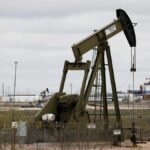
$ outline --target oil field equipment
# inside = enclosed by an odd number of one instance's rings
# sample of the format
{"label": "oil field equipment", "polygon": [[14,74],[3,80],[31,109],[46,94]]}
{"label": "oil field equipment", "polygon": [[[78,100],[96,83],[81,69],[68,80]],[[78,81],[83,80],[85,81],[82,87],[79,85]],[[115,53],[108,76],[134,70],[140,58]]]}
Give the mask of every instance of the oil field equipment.
{"label": "oil field equipment", "polygon": [[[123,30],[130,47],[136,47],[136,39],[135,34],[134,27],[129,17],[123,9],[117,9],[116,12],[117,18],[111,23],[107,25],[101,29],[96,31],[92,34],[83,40],[72,46],[73,53],[75,58],[74,62],[65,61],[64,66],[63,73],[60,86],[59,91],[52,96],[47,103],[35,116],[35,120],[42,121],[42,118],[48,118],[44,120],[50,121],[50,124],[56,123],[63,123],[67,124],[63,127],[66,129],[72,128],[72,124],[77,123],[86,123],[86,125],[91,122],[88,111],[86,111],[86,107],[91,91],[95,78],[99,68],[101,72],[101,81],[102,79],[101,88],[101,92],[100,90],[102,100],[103,110],[103,122],[107,128],[109,121],[108,115],[107,94],[106,87],[105,58],[107,58],[108,68],[110,79],[111,86],[112,90],[112,99],[114,103],[115,114],[116,118],[116,124],[121,127],[121,117],[118,100],[115,80],[112,61],[110,47],[108,43],[108,39],[112,38]],[[79,94],[66,94],[63,90],[68,70],[75,70],[84,71],[84,76],[82,82],[81,88]],[[97,51],[95,60],[91,68],[91,61],[87,60],[88,61],[84,62],[82,60],[83,55],[96,47]],[[89,74],[89,78],[88,79],[88,74]]]}

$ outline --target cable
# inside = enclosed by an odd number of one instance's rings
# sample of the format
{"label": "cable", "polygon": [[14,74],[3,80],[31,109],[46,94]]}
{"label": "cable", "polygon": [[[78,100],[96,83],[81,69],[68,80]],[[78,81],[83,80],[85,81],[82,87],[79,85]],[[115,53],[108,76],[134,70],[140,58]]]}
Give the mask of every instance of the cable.
{"label": "cable", "polygon": [[134,122],[135,115],[134,108],[134,92],[135,88],[134,90],[135,86],[134,88],[135,84],[135,79],[136,65],[136,50],[135,46],[133,50],[131,46],[131,67],[130,71],[132,72],[132,80],[133,88],[132,86],[133,90],[133,117],[132,115],[133,119],[133,124]]}
{"label": "cable", "polygon": [[135,117],[134,110],[134,86],[135,76],[134,71],[132,72],[133,76],[133,84],[132,82],[133,86],[133,123],[134,121],[134,117],[135,119],[134,115]]}

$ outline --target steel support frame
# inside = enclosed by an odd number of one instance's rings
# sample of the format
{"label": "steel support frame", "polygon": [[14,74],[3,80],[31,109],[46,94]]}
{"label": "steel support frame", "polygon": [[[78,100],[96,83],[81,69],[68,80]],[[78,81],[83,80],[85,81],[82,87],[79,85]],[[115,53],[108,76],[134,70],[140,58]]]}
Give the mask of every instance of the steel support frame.
{"label": "steel support frame", "polygon": [[106,54],[108,62],[108,67],[109,71],[110,79],[112,90],[112,99],[114,103],[114,105],[116,116],[116,120],[118,124],[119,127],[121,124],[121,118],[119,106],[118,98],[117,94],[116,85],[114,74],[114,70],[113,68],[111,54],[110,49],[110,47],[107,42],[106,45],[107,43],[106,48]]}

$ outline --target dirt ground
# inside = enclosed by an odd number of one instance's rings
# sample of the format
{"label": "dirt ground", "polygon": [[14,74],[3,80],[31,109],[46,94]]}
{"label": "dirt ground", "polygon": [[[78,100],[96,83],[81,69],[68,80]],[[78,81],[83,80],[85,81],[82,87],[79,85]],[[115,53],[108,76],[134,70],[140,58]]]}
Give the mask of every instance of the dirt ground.
{"label": "dirt ground", "polygon": [[[138,143],[136,147],[133,147],[131,143],[128,141],[127,141],[123,143],[122,142],[120,146],[113,146],[108,143],[108,145],[103,143],[81,143],[71,144],[69,143],[64,145],[63,143],[56,144],[52,143],[40,143],[25,145],[15,145],[15,150],[134,150],[150,150],[150,142],[139,144]],[[12,148],[11,145],[1,145],[1,150],[10,150]]]}
{"label": "dirt ground", "polygon": [[113,147],[115,146],[109,147],[105,147],[101,149],[104,150],[134,150],[132,149],[137,150],[150,150],[150,142],[145,143],[137,144],[137,146],[133,146],[130,142],[125,142],[123,143],[122,143],[120,147]]}

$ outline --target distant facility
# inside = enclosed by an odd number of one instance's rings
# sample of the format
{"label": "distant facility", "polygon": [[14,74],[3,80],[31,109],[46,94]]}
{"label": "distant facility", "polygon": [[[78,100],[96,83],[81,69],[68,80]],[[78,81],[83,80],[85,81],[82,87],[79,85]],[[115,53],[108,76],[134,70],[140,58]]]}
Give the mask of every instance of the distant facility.
{"label": "distant facility", "polygon": [[37,101],[41,99],[41,96],[37,95],[15,95],[15,101],[14,99],[14,95],[10,95],[6,96],[1,96],[0,99],[1,102],[14,102],[12,101],[19,102],[33,102]]}

